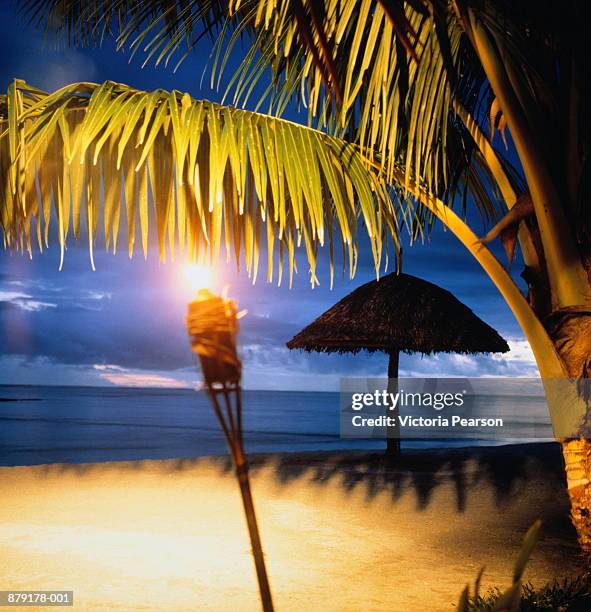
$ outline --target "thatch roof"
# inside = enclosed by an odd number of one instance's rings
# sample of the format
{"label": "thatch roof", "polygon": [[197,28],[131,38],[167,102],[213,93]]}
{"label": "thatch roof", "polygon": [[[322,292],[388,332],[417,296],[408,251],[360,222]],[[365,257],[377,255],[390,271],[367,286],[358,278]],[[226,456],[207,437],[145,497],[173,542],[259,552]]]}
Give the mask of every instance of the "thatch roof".
{"label": "thatch roof", "polygon": [[452,294],[432,283],[410,275],[393,273],[362,285],[325,312],[287,343],[288,348],[324,352],[355,352],[362,350],[388,352],[394,350],[427,354],[438,352],[473,353],[490,352],[507,352],[509,348],[505,340],[491,327],[478,317]]}

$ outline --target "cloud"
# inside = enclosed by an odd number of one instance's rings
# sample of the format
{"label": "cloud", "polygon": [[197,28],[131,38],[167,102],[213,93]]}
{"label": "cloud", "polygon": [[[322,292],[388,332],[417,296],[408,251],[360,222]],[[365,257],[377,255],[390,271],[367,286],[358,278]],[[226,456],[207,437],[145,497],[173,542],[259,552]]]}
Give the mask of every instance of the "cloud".
{"label": "cloud", "polygon": [[[297,390],[338,391],[341,378],[352,377],[375,378],[386,378],[387,372],[388,356],[380,352],[371,354],[364,351],[354,354],[322,353],[291,351],[283,346],[253,343],[240,348],[244,366],[245,387],[254,388],[267,388]],[[539,372],[528,341],[517,338],[508,340],[511,352],[503,354],[464,355],[443,353],[424,356],[417,354],[402,354],[400,361],[400,377],[539,377]]]}
{"label": "cloud", "polygon": [[[112,384],[142,384],[191,385],[185,369],[194,367],[184,328],[186,298],[179,290],[174,266],[162,266],[153,260],[130,263],[126,257],[116,257],[115,265],[103,265],[93,274],[86,269],[85,254],[69,251],[68,270],[61,273],[52,270],[52,263],[40,257],[36,261],[40,268],[33,277],[24,275],[23,288],[0,287],[5,301],[0,300],[0,324],[5,330],[5,355],[22,356],[35,368],[40,356],[57,365],[90,368],[96,381]],[[381,377],[386,375],[388,357],[383,354],[323,354],[289,351],[284,345],[294,334],[365,279],[338,283],[335,291],[279,288],[263,283],[254,286],[243,276],[234,275],[231,292],[250,313],[241,322],[239,344],[244,363],[245,388],[338,390],[340,378],[348,376]],[[512,351],[505,355],[431,355],[402,355],[401,375],[412,376],[537,376],[537,369],[527,342],[516,335],[509,341]],[[24,310],[18,300],[54,304],[54,308]],[[479,303],[479,312],[490,303],[487,298]]]}
{"label": "cloud", "polygon": [[118,366],[109,365],[95,364],[94,369],[100,372],[99,377],[104,380],[115,386],[134,387],[184,388],[191,388],[195,386],[187,381],[168,376],[164,376],[159,374],[133,371],[128,371]]}
{"label": "cloud", "polygon": [[33,299],[31,295],[12,291],[4,291],[0,290],[0,303],[12,304],[26,311],[33,312],[49,308],[55,308],[56,304]]}
{"label": "cloud", "polygon": [[53,303],[39,301],[31,299],[20,301],[15,301],[15,303],[25,310],[33,312],[49,308],[56,308],[57,305]]}
{"label": "cloud", "polygon": [[101,301],[102,300],[109,300],[113,297],[111,292],[94,291],[87,291],[86,294],[87,298],[91,300]]}
{"label": "cloud", "polygon": [[405,376],[424,376],[449,377],[458,376],[481,377],[539,377],[539,372],[531,348],[525,339],[515,338],[507,340],[511,350],[507,353],[473,355],[439,354],[423,357],[411,355],[401,363],[401,373]]}
{"label": "cloud", "polygon": [[26,358],[14,355],[0,355],[0,385],[12,385],[16,384],[33,385],[56,385],[109,386],[145,386],[175,388],[199,388],[199,379],[195,370],[180,370],[172,372],[134,370],[123,368],[119,366],[96,364],[100,367],[60,363],[43,357]]}
{"label": "cloud", "polygon": [[26,294],[21,293],[12,291],[0,291],[0,302],[13,302],[19,299],[30,298],[30,296]]}
{"label": "cloud", "polygon": [[93,368],[96,370],[103,372],[111,372],[116,371],[123,372],[126,370],[125,369],[119,366],[111,364],[94,364]]}
{"label": "cloud", "polygon": [[527,340],[515,338],[507,340],[511,351],[504,353],[495,354],[492,356],[494,360],[503,361],[507,363],[517,363],[522,366],[537,367],[531,346]]}

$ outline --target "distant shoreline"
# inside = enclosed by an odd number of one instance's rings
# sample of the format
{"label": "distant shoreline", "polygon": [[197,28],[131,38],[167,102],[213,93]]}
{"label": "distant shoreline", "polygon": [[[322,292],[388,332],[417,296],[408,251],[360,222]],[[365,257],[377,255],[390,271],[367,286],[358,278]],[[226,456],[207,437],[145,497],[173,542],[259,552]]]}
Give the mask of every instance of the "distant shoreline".
{"label": "distant shoreline", "polygon": [[0,397],[0,402],[19,402],[36,401],[40,401],[43,399],[41,398],[10,398]]}
{"label": "distant shoreline", "polygon": [[[19,388],[23,389],[42,388],[60,388],[83,389],[94,389],[114,391],[121,390],[167,391],[170,392],[181,391],[202,392],[204,389],[192,387],[177,387],[155,386],[139,386],[129,385],[125,386],[115,385],[84,385],[62,384],[22,384],[0,383],[0,389],[7,388]],[[291,393],[337,394],[341,391],[338,390],[316,390],[300,389],[296,390],[292,389],[265,389],[243,388],[243,391],[250,392]]]}
{"label": "distant shoreline", "polygon": [[[403,448],[400,457],[394,461],[387,459],[385,451],[373,450],[342,449],[328,450],[261,452],[247,453],[247,458],[252,470],[277,461],[286,466],[294,466],[303,465],[312,466],[316,463],[335,462],[341,465],[370,464],[379,465],[387,471],[410,470],[415,461],[422,466],[421,471],[431,465],[430,460],[455,462],[471,459],[489,459],[495,456],[503,460],[526,457],[533,460],[548,460],[561,462],[561,454],[558,442],[554,441],[532,442],[489,445],[470,445],[451,447],[447,446],[416,448]],[[112,459],[101,461],[52,462],[16,465],[0,465],[0,469],[71,466],[105,466],[111,464],[115,466],[141,464],[165,465],[179,462],[187,465],[200,462],[229,463],[230,455],[224,452],[218,454],[183,456],[163,458],[127,459]]]}

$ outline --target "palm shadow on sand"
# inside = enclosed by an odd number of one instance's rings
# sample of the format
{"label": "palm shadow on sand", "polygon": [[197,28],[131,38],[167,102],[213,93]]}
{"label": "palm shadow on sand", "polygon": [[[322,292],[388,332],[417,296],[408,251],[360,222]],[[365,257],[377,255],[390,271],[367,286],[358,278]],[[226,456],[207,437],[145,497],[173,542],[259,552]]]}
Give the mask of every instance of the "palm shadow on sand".
{"label": "palm shadow on sand", "polygon": [[[389,461],[383,453],[358,451],[328,452],[309,452],[270,454],[253,454],[249,456],[250,469],[253,475],[262,470],[271,469],[275,479],[283,487],[306,481],[320,487],[336,482],[348,493],[362,489],[368,502],[386,491],[390,497],[395,504],[404,492],[413,489],[416,495],[417,511],[426,509],[438,487],[452,482],[455,490],[455,499],[458,512],[464,512],[471,489],[481,484],[488,484],[494,492],[496,506],[502,507],[521,494],[523,488],[533,476],[541,478],[568,506],[560,446],[555,443],[536,443],[496,447],[471,447],[452,449],[405,450],[396,462]],[[170,471],[187,470],[206,462],[215,463],[222,473],[232,473],[230,458],[222,457],[166,459],[158,463]],[[52,464],[43,467],[46,474],[58,471],[73,472],[84,475],[105,464]],[[571,528],[568,516],[560,516],[555,519],[568,532]],[[146,461],[124,462],[130,469],[141,470]]]}

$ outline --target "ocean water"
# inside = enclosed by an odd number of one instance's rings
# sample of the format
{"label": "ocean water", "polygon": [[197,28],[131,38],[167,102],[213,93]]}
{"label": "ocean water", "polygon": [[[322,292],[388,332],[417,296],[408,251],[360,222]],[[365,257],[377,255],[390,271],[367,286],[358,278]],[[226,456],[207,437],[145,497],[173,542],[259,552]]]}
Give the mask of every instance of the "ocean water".
{"label": "ocean water", "polygon": [[[0,386],[0,465],[6,466],[57,463],[78,463],[127,460],[177,458],[225,454],[227,450],[224,439],[205,393],[192,390],[86,387],[32,386]],[[339,435],[339,393],[257,391],[243,391],[243,425],[246,450],[252,453],[384,448],[384,440],[360,440],[342,439]],[[403,447],[426,447],[492,445],[526,440],[423,440],[403,441]],[[548,409],[539,399],[526,405],[526,414],[541,414]],[[524,398],[515,398],[515,413],[524,416]]]}

